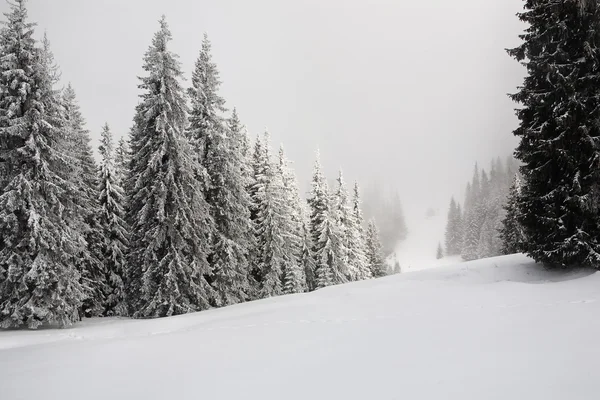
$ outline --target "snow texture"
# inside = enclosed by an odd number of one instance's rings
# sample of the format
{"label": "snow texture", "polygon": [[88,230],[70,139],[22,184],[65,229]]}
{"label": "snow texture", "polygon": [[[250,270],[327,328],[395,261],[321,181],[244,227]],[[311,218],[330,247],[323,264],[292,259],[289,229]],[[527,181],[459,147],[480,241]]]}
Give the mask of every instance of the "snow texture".
{"label": "snow texture", "polygon": [[154,320],[90,319],[69,330],[0,331],[0,398],[14,400],[45,399],[49,400],[162,399],[281,399],[284,392],[286,399],[529,399],[596,399],[600,388],[600,346],[596,343],[600,333],[600,274],[583,271],[564,273],[547,271],[524,256],[513,255],[430,269],[321,289],[312,293],[283,296],[199,313]]}

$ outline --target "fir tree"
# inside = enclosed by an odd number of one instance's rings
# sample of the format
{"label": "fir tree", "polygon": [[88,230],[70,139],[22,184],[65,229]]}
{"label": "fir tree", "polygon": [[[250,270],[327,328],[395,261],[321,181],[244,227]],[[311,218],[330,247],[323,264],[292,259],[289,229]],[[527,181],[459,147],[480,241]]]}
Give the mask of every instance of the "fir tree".
{"label": "fir tree", "polygon": [[126,259],[128,240],[128,230],[124,218],[123,191],[118,182],[114,164],[114,145],[112,135],[109,127],[106,123],[102,130],[99,151],[101,159],[100,168],[99,199],[100,209],[99,222],[104,239],[104,247],[102,252],[105,275],[106,287],[104,294],[104,315],[127,315],[125,296],[124,278],[126,266]]}
{"label": "fir tree", "polygon": [[77,320],[84,295],[80,274],[73,262],[86,242],[75,228],[80,220],[71,201],[76,188],[65,178],[68,174],[67,155],[63,153],[63,128],[65,123],[58,107],[59,101],[58,94],[53,87],[54,77],[48,48],[40,49],[33,38],[35,24],[28,22],[25,0],[12,2],[0,35],[0,156],[5,172],[3,187],[0,193],[0,328],[25,327],[36,328],[42,325],[68,326]]}
{"label": "fir tree", "polygon": [[357,280],[363,280],[372,278],[371,270],[369,266],[366,251],[366,239],[363,224],[364,226],[364,220],[361,205],[359,184],[355,181],[353,192],[352,202],[353,230],[352,243],[348,245],[351,252],[350,264],[354,264],[354,269],[359,273],[356,277]]}
{"label": "fir tree", "polygon": [[370,220],[366,235],[366,244],[368,265],[374,278],[386,276],[387,275],[386,268],[383,256],[381,243],[379,237],[379,232],[374,220]]}
{"label": "fir tree", "polygon": [[599,174],[599,156],[597,143],[600,136],[600,72],[599,31],[600,11],[598,1],[569,0],[559,1],[526,0],[524,12],[518,14],[520,20],[529,25],[521,36],[522,44],[507,52],[527,67],[527,76],[516,94],[510,97],[524,106],[516,112],[521,124],[513,133],[520,139],[515,155],[522,163],[523,185],[518,200],[518,218],[527,238],[523,245],[524,251],[537,261],[558,267],[587,266],[598,267],[600,259],[600,221],[598,208]]}
{"label": "fir tree", "polygon": [[81,271],[83,281],[88,293],[83,305],[83,313],[86,317],[99,316],[104,313],[105,295],[109,289],[106,280],[106,272],[102,260],[105,237],[102,233],[98,218],[100,214],[99,196],[98,189],[99,185],[97,173],[98,169],[94,159],[89,132],[85,127],[85,121],[81,113],[74,89],[69,84],[63,93],[62,100],[65,121],[67,148],[75,164],[74,173],[70,177],[77,190],[76,202],[80,213],[82,214],[84,223],[81,228],[88,245],[79,255],[78,264]]}
{"label": "fir tree", "polygon": [[481,221],[482,219],[481,214],[482,210],[481,205],[481,193],[480,174],[478,166],[476,164],[475,167],[472,181],[467,190],[467,197],[465,201],[465,215],[463,229],[464,229],[462,257],[464,260],[468,261],[477,259],[478,255],[478,246],[480,234]]}
{"label": "fir tree", "polygon": [[216,305],[221,306],[242,302],[250,297],[249,270],[248,254],[251,242],[250,199],[246,190],[243,172],[244,165],[242,125],[235,110],[227,125],[221,115],[225,110],[225,100],[217,94],[221,83],[216,65],[212,61],[210,42],[205,34],[199,58],[196,62],[192,77],[192,87],[188,90],[192,105],[189,118],[190,122],[187,133],[196,150],[206,182],[205,197],[215,224],[215,231],[212,237],[212,250],[209,255],[209,262],[213,270],[212,286],[217,294]]}
{"label": "fir tree", "polygon": [[257,139],[256,152],[254,158],[253,170],[255,171],[252,188],[253,218],[255,238],[255,245],[253,265],[253,276],[258,285],[257,290],[257,297],[262,298],[280,295],[283,293],[282,276],[282,267],[289,260],[286,260],[285,242],[287,238],[284,234],[284,230],[290,226],[284,227],[283,183],[281,175],[277,173],[276,168],[271,159],[268,133],[264,134],[264,143]]}
{"label": "fir tree", "polygon": [[446,254],[450,256],[460,254],[461,249],[460,246],[461,237],[460,216],[460,211],[459,206],[456,202],[454,198],[452,198],[450,203],[447,220],[445,235]]}
{"label": "fir tree", "polygon": [[518,206],[519,196],[521,192],[521,181],[518,175],[516,174],[512,185],[510,191],[507,204],[505,205],[506,214],[500,229],[500,235],[502,242],[502,254],[512,254],[517,253],[521,250],[525,240],[522,228],[519,222],[519,210]]}
{"label": "fir tree", "polygon": [[337,256],[338,264],[336,268],[342,272],[348,281],[357,280],[359,275],[358,266],[350,262],[351,256],[351,248],[355,234],[355,229],[352,210],[348,193],[344,179],[342,170],[340,170],[336,182],[336,189],[332,203],[334,208],[337,222],[337,227],[341,240]]}
{"label": "fir tree", "polygon": [[438,245],[436,253],[436,259],[441,259],[445,256],[444,255],[443,249],[441,243],[438,243]]}
{"label": "fir tree", "polygon": [[118,185],[124,188],[124,186],[129,168],[130,157],[129,150],[129,145],[125,137],[121,136],[115,150],[114,155],[114,166],[115,180]]}
{"label": "fir tree", "polygon": [[306,287],[306,279],[304,270],[300,262],[303,252],[304,226],[302,205],[295,176],[284,153],[283,147],[280,147],[277,173],[280,175],[282,183],[282,197],[283,195],[281,226],[284,228],[281,233],[285,236],[284,245],[282,250],[283,260],[282,270],[283,288],[283,293],[288,294],[304,292]]}
{"label": "fir tree", "polygon": [[315,284],[316,288],[321,288],[347,281],[342,270],[337,269],[339,265],[339,250],[341,243],[341,239],[338,227],[337,216],[334,208],[332,204],[332,198],[329,193],[327,183],[322,171],[320,162],[318,154],[315,164],[310,195],[308,202],[311,210],[310,217],[310,229],[313,247],[312,252],[314,258],[315,270]]}
{"label": "fir tree", "polygon": [[132,157],[130,165],[127,220],[132,232],[131,236],[128,275],[128,296],[134,317],[147,318],[168,316],[206,309],[214,296],[206,279],[212,274],[206,257],[210,247],[209,233],[213,231],[209,210],[195,174],[199,169],[195,163],[194,153],[184,133],[187,118],[184,92],[180,84],[182,76],[178,59],[167,47],[172,37],[164,17],[160,22],[160,28],[144,58],[144,69],[147,75],[141,78],[141,102],[137,107],[133,134],[131,138]]}

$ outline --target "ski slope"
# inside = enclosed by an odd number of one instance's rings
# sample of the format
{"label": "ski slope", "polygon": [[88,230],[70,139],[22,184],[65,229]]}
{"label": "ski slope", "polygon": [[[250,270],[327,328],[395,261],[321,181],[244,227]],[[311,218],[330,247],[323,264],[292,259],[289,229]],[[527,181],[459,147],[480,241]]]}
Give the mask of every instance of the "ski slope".
{"label": "ski slope", "polygon": [[324,289],[313,293],[275,298],[195,314],[164,319],[139,321],[112,319],[87,321],[70,330],[0,331],[0,400],[100,400],[295,399],[503,399],[598,399],[600,392],[600,274],[583,271],[566,274],[545,271],[523,256],[516,255],[419,271]]}

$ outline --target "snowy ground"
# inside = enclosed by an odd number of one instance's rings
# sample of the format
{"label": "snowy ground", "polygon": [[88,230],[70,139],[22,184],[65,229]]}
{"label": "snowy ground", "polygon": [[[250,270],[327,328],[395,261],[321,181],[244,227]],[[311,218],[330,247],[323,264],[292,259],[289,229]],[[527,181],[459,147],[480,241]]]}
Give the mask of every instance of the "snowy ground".
{"label": "snowy ground", "polygon": [[436,254],[438,243],[444,244],[445,227],[447,218],[438,211],[438,215],[427,217],[419,217],[423,214],[419,212],[413,212],[407,218],[409,233],[407,239],[399,244],[395,252],[395,257],[399,262],[403,272],[414,271],[446,265],[455,264],[461,261],[460,257],[448,257],[438,260],[436,258]]}
{"label": "snowy ground", "polygon": [[72,329],[28,332],[0,331],[0,400],[36,399],[58,400],[273,399],[479,399],[598,399],[600,391],[600,273],[579,272],[566,275],[547,272],[524,257],[516,255],[397,275],[378,280],[333,287],[309,294],[282,297],[195,314],[159,320],[137,321],[112,319],[88,321]]}

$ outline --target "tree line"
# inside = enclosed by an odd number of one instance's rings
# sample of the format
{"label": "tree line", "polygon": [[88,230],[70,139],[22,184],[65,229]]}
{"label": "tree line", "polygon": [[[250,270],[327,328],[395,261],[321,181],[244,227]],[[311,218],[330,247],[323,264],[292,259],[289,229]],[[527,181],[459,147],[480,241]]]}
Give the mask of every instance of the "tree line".
{"label": "tree line", "polygon": [[436,253],[436,257],[461,255],[462,259],[467,261],[506,254],[507,250],[503,232],[511,188],[515,179],[518,167],[516,161],[510,156],[504,163],[499,157],[491,161],[489,172],[475,164],[472,180],[467,183],[465,196],[463,204],[452,198],[450,203],[445,234],[445,250],[440,243]]}
{"label": "tree line", "polygon": [[164,16],[143,59],[144,74],[138,83],[141,92],[129,136],[116,142],[107,123],[102,129],[97,163],[73,87],[59,88],[59,73],[46,36],[40,44],[34,37],[35,24],[28,21],[25,0],[14,0],[0,35],[0,327],[68,326],[84,317],[120,315],[138,318],[154,318],[193,312],[267,297],[309,291],[336,284],[381,276],[387,273],[377,225],[364,221],[358,184],[349,189],[341,171],[331,190],[317,156],[308,200],[301,197],[294,172],[282,148],[273,155],[268,132],[251,142],[235,108],[229,114],[224,99],[219,95],[220,79],[216,64],[211,59],[211,44],[205,34],[188,89],[182,85],[183,75],[177,55],[170,51],[171,34]]}

